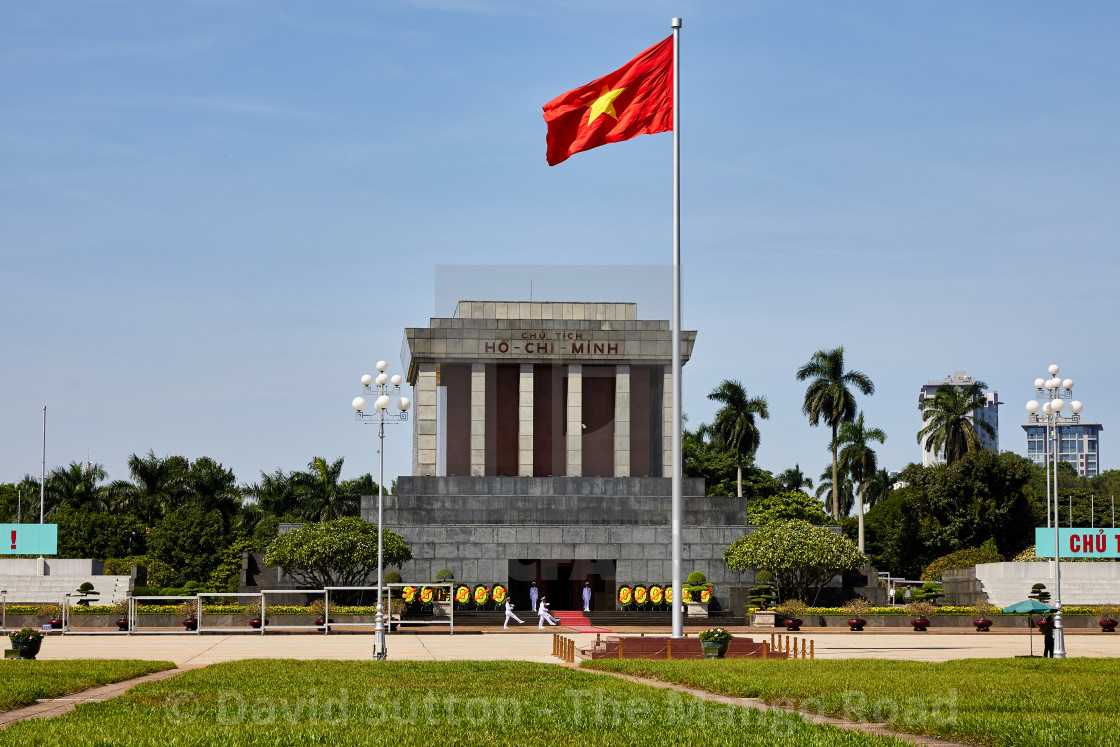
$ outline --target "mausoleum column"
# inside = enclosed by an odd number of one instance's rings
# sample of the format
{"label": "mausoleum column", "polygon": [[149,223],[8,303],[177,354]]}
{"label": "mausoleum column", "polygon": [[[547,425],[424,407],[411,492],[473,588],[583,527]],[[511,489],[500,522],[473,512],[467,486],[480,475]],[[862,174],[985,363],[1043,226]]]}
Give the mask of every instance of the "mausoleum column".
{"label": "mausoleum column", "polygon": [[435,363],[420,363],[415,386],[415,420],[413,432],[414,449],[413,458],[415,474],[419,476],[431,476],[436,474],[437,449],[436,445],[437,435],[437,376]]}
{"label": "mausoleum column", "polygon": [[484,476],[486,461],[486,436],[485,432],[486,414],[486,368],[484,363],[471,363],[470,424],[470,475],[475,476]]}
{"label": "mausoleum column", "polygon": [[663,477],[669,477],[673,476],[673,444],[672,440],[673,426],[673,387],[672,366],[665,366],[662,401],[662,429]]}
{"label": "mausoleum column", "polygon": [[521,364],[519,378],[519,412],[518,435],[518,475],[531,477],[534,473],[534,368],[532,364]]}
{"label": "mausoleum column", "polygon": [[567,404],[566,475],[570,477],[582,477],[582,434],[583,430],[582,405],[582,366],[578,364],[568,364]]}
{"label": "mausoleum column", "polygon": [[630,463],[630,367],[626,365],[617,365],[615,379],[614,447],[614,477],[629,477],[631,473]]}

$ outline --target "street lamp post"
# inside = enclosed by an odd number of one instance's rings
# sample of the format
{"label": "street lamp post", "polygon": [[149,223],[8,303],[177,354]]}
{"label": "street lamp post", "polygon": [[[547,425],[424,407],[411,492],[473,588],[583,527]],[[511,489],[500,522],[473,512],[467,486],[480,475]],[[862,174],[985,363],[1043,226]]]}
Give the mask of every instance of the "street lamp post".
{"label": "street lamp post", "polygon": [[373,414],[364,412],[367,405],[366,399],[360,395],[352,401],[352,406],[356,411],[356,419],[362,422],[377,424],[379,441],[378,516],[378,530],[377,601],[375,619],[375,660],[385,660],[387,656],[382,586],[383,582],[383,517],[384,447],[384,425],[407,420],[407,411],[411,404],[407,397],[400,397],[396,404],[398,412],[388,412],[391,405],[390,393],[399,395],[402,379],[400,375],[394,375],[390,378],[385,372],[389,365],[384,361],[378,361],[376,368],[379,372],[376,378],[368,374],[362,376],[363,393],[376,395]]}
{"label": "street lamp post", "polygon": [[1053,437],[1053,448],[1049,450],[1053,458],[1053,512],[1055,581],[1054,624],[1054,658],[1065,658],[1061,596],[1059,525],[1058,468],[1061,444],[1060,427],[1064,424],[1074,424],[1079,422],[1082,403],[1073,399],[1069,406],[1071,417],[1063,418],[1060,413],[1065,409],[1065,400],[1072,398],[1073,380],[1068,378],[1063,380],[1058,375],[1060,369],[1057,364],[1051,364],[1048,369],[1051,379],[1038,378],[1034,382],[1037,397],[1047,399],[1041,406],[1037,400],[1029,400],[1026,405],[1030,420],[1037,422],[1044,420],[1047,427],[1047,442],[1048,448]]}

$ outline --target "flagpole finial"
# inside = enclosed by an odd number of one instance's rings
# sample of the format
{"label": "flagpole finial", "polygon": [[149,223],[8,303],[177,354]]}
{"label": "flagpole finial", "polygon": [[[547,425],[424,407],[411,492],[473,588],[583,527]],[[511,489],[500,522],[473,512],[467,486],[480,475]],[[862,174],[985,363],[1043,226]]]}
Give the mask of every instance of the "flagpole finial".
{"label": "flagpole finial", "polygon": [[671,23],[671,28],[678,29],[682,27],[682,18],[672,18]]}

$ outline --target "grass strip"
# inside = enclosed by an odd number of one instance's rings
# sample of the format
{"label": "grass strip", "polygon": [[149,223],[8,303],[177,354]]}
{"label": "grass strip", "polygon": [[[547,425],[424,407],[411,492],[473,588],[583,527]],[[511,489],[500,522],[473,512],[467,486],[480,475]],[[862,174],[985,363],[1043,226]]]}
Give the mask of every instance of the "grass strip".
{"label": "grass strip", "polygon": [[1022,659],[962,659],[941,663],[881,660],[760,660],[738,659],[691,661],[594,660],[582,662],[582,667],[646,677],[734,697],[747,697],[815,713],[842,717],[855,721],[889,723],[894,730],[999,747],[1028,747],[1120,744],[1120,711],[1115,694],[1117,659]]}
{"label": "grass strip", "polygon": [[35,704],[38,699],[52,698],[152,673],[175,668],[174,663],[131,660],[69,660],[65,661],[15,660],[0,660],[0,712]]}
{"label": "grass strip", "polygon": [[418,662],[241,660],[185,672],[170,680],[145,683],[110,701],[85,704],[61,717],[14,724],[3,734],[10,743],[33,745],[221,745],[386,744],[429,747],[434,744],[477,745],[507,744],[664,746],[670,744],[740,745],[757,740],[814,747],[900,747],[898,740],[814,725],[796,716],[712,703],[673,691],[645,686],[552,665],[521,662]]}

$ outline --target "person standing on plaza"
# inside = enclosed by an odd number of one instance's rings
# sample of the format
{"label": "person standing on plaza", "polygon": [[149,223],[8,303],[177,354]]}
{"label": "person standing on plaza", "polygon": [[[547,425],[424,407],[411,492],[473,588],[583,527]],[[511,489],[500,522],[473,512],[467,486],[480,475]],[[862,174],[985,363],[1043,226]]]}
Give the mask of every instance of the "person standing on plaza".
{"label": "person standing on plaza", "polygon": [[534,612],[538,610],[539,604],[539,590],[535,581],[532,582],[529,590],[530,602],[530,609]]}
{"label": "person standing on plaza", "polygon": [[586,613],[590,612],[590,605],[592,594],[590,583],[586,581],[582,591],[583,611]]}
{"label": "person standing on plaza", "polygon": [[1052,614],[1047,614],[1043,621],[1039,626],[1039,628],[1044,638],[1044,652],[1043,657],[1053,658],[1054,646],[1054,632],[1055,628]]}
{"label": "person standing on plaza", "polygon": [[515,620],[518,624],[523,624],[524,621],[517,617],[513,612],[514,607],[513,607],[511,599],[507,596],[505,604],[505,621],[503,627],[504,629],[508,629],[508,625],[511,619]]}
{"label": "person standing on plaza", "polygon": [[538,628],[543,628],[547,619],[550,625],[557,625],[558,621],[552,617],[548,610],[548,604],[545,597],[541,597],[538,608],[539,622]]}

